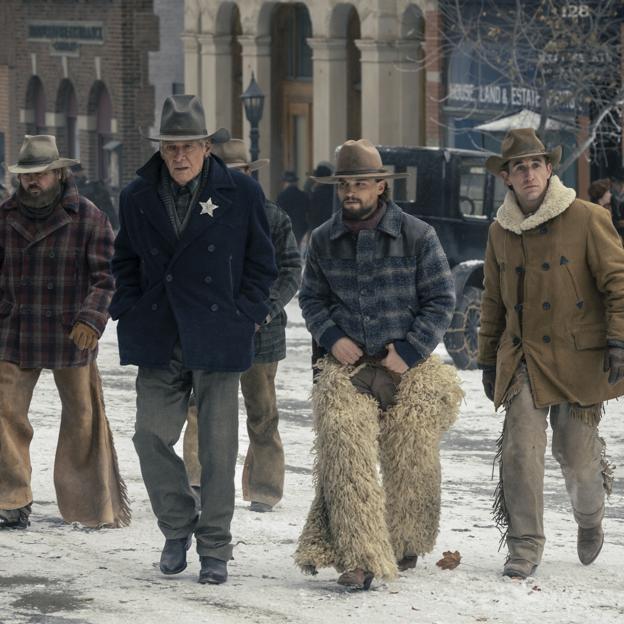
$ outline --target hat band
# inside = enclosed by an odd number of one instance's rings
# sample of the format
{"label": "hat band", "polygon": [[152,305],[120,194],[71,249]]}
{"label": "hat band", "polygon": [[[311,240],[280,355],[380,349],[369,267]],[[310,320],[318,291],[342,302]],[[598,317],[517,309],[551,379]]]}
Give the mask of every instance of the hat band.
{"label": "hat band", "polygon": [[335,172],[334,177],[347,177],[351,175],[373,174],[380,173],[378,174],[384,174],[388,172],[384,169],[358,169],[356,170],[341,170]]}
{"label": "hat band", "polygon": [[161,128],[160,130],[160,134],[166,136],[178,136],[197,135],[201,134],[208,135],[208,133],[206,129],[201,130],[196,128],[182,129],[174,129],[170,130]]}
{"label": "hat band", "polygon": [[18,166],[25,166],[52,164],[58,157],[56,159],[47,157],[43,158],[26,160],[21,160],[17,162]]}

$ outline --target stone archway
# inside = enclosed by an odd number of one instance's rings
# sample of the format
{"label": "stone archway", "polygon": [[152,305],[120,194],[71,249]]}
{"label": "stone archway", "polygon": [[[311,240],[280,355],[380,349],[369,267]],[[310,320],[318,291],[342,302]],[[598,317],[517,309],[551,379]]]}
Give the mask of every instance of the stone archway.
{"label": "stone archway", "polygon": [[60,82],[57,94],[55,111],[57,114],[57,142],[60,152],[70,158],[80,159],[79,131],[77,125],[78,112],[77,101],[74,87],[71,81],[65,78]]}
{"label": "stone archway", "polygon": [[425,20],[421,9],[414,4],[409,4],[404,11],[400,20],[400,38],[397,42],[398,58],[397,62],[399,87],[399,121],[401,142],[405,145],[424,145],[426,141],[425,134],[425,84],[424,51],[422,46],[425,38]]}
{"label": "stone archway", "polygon": [[26,92],[25,109],[25,118],[26,134],[45,134],[47,130],[45,117],[46,113],[46,100],[44,88],[41,79],[37,76],[33,74],[28,83]]}
{"label": "stone archway", "polygon": [[312,25],[308,9],[304,3],[278,3],[274,8],[271,17],[271,85],[272,103],[271,110],[266,112],[272,115],[271,126],[273,128],[271,150],[272,172],[272,188],[278,188],[281,174],[286,168],[296,171],[300,179],[304,179],[313,166],[313,76],[312,51],[307,40],[312,37]]}

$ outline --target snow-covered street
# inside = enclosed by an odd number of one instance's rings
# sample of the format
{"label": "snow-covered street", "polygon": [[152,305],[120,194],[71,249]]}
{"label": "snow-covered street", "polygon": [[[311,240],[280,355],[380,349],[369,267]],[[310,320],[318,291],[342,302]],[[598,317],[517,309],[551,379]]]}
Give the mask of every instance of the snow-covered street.
{"label": "snow-covered street", "polygon": [[[375,580],[369,592],[348,592],[336,584],[337,572],[323,569],[316,577],[304,577],[293,564],[292,555],[313,494],[311,475],[310,341],[295,300],[289,305],[288,356],[278,369],[278,401],[287,468],[284,499],[271,514],[253,514],[240,496],[240,473],[247,444],[244,409],[241,399],[240,438],[236,509],[232,531],[236,545],[228,582],[222,586],[198,585],[199,561],[192,549],[187,570],[173,577],[162,576],[157,566],[164,539],[157,527],[140,474],[138,460],[131,440],[134,424],[136,368],[119,366],[114,323],[110,323],[101,342],[99,359],[108,416],[112,426],[121,469],[132,502],[133,520],[129,529],[90,530],[64,524],[58,512],[52,480],[53,462],[59,423],[59,403],[51,373],[44,372],[36,389],[30,414],[35,433],[32,448],[34,502],[29,530],[0,532],[0,623],[98,624],[103,623],[162,624],[258,622],[370,622],[458,623],[481,622],[615,623],[624,621],[624,400],[610,402],[601,429],[611,461],[618,466],[605,522],[606,544],[596,563],[583,568],[576,556],[576,530],[562,476],[548,452],[545,491],[547,543],[543,562],[534,578],[522,583],[501,577],[504,550],[497,551],[500,536],[490,517],[493,490],[492,463],[502,420],[482,394],[480,371],[461,372],[466,396],[458,421],[445,437],[442,445],[443,497],[441,528],[434,552],[418,562],[417,569],[402,573],[397,581],[386,583]],[[463,559],[457,569],[445,572],[435,565],[446,550],[459,551]],[[449,360],[441,346],[438,353]]]}

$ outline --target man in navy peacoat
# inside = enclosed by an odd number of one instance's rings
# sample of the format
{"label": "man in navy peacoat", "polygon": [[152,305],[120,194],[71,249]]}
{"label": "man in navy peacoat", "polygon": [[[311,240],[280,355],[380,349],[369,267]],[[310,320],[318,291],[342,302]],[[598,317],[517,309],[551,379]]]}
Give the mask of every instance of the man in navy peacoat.
{"label": "man in navy peacoat", "polygon": [[[139,177],[122,190],[120,201],[120,226],[112,265],[117,287],[109,310],[117,325],[121,364],[138,364],[136,432],[133,439],[152,506],[166,540],[159,565],[164,574],[175,574],[186,568],[186,554],[194,532],[202,567],[200,582],[221,583],[227,579],[226,563],[232,556],[230,524],[234,508],[234,480],[238,439],[238,386],[240,373],[252,365],[254,331],[267,318],[269,289],[277,274],[260,185],[246,175],[229,169],[209,151],[213,140],[224,140],[228,131],[207,134],[201,104],[195,95],[168,97],[164,104],[159,137],[160,149],[137,173]],[[188,399],[192,390],[197,398],[201,481],[201,512],[198,517],[183,462],[173,450],[186,419]]]}

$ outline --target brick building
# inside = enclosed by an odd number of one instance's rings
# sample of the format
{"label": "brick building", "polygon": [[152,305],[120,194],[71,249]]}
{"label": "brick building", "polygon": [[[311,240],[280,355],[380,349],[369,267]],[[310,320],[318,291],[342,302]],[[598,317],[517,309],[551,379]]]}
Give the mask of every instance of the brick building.
{"label": "brick building", "polygon": [[114,191],[125,184],[153,150],[139,133],[154,124],[155,106],[154,87],[149,83],[148,52],[159,49],[159,23],[150,0],[4,0],[0,12],[2,38],[0,45],[0,161],[15,163],[24,134],[47,133],[56,135],[61,155],[79,158],[89,178],[107,180]]}

